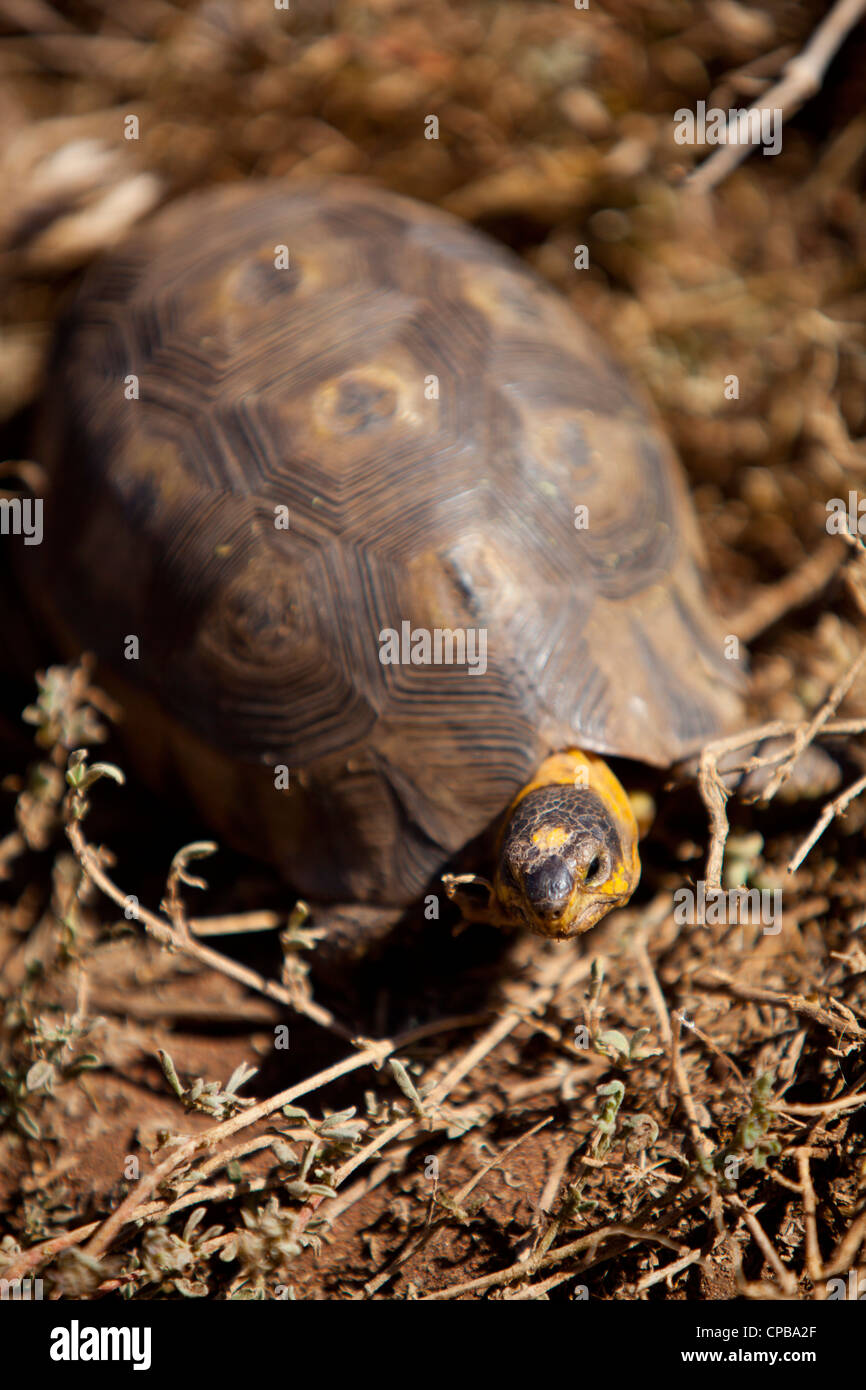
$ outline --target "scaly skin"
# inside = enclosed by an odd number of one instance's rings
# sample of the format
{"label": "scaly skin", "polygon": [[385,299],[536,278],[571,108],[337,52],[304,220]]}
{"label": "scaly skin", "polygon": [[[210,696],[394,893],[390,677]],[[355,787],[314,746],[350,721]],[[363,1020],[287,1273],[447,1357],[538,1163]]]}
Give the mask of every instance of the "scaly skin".
{"label": "scaly skin", "polygon": [[628,796],[603,759],[594,754],[571,749],[550,755],[511,804],[499,836],[494,894],[502,914],[539,934],[559,939],[582,933],[597,923],[608,911],[627,902],[639,882],[638,827]]}

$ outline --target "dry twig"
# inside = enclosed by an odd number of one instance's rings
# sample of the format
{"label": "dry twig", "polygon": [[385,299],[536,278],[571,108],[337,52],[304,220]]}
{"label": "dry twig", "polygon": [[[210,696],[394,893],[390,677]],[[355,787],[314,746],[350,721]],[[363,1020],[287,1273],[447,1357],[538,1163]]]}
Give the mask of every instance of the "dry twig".
{"label": "dry twig", "polygon": [[[820,90],[827,67],[850,31],[866,11],[866,0],[839,0],[816,30],[806,47],[786,64],[783,77],[766,92],[760,102],[751,108],[749,114],[781,109],[784,120],[794,114],[801,105]],[[750,147],[744,143],[728,143],[715,150],[684,182],[689,193],[706,194],[720,182],[745,159]]]}

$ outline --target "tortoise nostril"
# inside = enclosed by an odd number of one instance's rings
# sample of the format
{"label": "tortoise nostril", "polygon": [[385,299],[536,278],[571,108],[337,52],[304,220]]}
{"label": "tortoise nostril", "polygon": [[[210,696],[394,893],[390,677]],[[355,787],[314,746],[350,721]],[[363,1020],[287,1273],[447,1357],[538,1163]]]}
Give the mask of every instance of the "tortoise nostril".
{"label": "tortoise nostril", "polygon": [[553,855],[525,877],[525,885],[527,893],[534,906],[544,909],[556,909],[561,907],[568,899],[574,885],[574,876],[567,862]]}

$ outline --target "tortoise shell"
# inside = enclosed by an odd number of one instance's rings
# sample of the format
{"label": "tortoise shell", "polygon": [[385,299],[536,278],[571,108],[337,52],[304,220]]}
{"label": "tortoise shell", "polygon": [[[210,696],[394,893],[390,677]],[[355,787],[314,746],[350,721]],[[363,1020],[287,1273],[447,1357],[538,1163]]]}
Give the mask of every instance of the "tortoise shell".
{"label": "tortoise shell", "polygon": [[692,751],[738,716],[737,682],[701,585],[699,537],[682,475],[666,441],[618,367],[562,298],[493,241],[427,206],[347,181],[312,186],[250,183],[192,196],[167,208],[91,272],[61,327],[43,413],[40,451],[50,470],[43,545],[28,553],[45,606],[68,643],[93,650],[122,684],[141,758],[154,778],[179,777],[223,837],[278,864],[297,891],[318,899],[400,904],[412,900],[455,853],[492,823],[549,750],[576,746],[664,765]]}

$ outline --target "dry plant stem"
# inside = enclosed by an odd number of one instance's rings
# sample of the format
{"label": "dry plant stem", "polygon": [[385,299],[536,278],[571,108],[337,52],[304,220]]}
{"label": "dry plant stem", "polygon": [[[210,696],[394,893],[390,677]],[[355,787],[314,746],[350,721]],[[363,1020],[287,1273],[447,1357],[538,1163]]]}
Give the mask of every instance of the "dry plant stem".
{"label": "dry plant stem", "polygon": [[[440,1103],[474,1066],[503,1041],[522,1020],[522,1013],[510,1012],[494,1024],[470,1050],[423,1099],[426,1107]],[[335,1181],[338,1186],[369,1158],[392,1140],[418,1124],[414,1116],[395,1122],[339,1168],[335,1176]],[[296,1230],[301,1230],[323,1199],[313,1198],[301,1214]]]}
{"label": "dry plant stem", "polygon": [[757,58],[729,71],[725,76],[725,81],[733,86],[735,91],[752,92],[759,95],[765,88],[769,78],[775,78],[787,62],[795,56],[798,50],[794,44],[788,43],[768,52],[760,54]]}
{"label": "dry plant stem", "polygon": [[794,737],[792,748],[771,779],[761,796],[763,800],[770,801],[789,776],[797,759],[836,710],[866,661],[866,648],[864,648],[834,685],[825,702],[809,722],[800,728]]}
{"label": "dry plant stem", "polygon": [[736,631],[744,642],[748,643],[772,626],[790,611],[812,600],[822,591],[845,558],[844,550],[840,551],[837,537],[829,537],[796,568],[775,584],[764,586],[746,606],[727,620],[731,630]]}
{"label": "dry plant stem", "polygon": [[846,1110],[866,1105],[866,1092],[861,1092],[827,1102],[810,1104],[796,1103],[788,1103],[783,1100],[771,1104],[770,1108],[785,1114],[809,1116],[833,1116]]}
{"label": "dry plant stem", "polygon": [[553,1208],[555,1200],[572,1157],[574,1150],[572,1138],[568,1137],[560,1143],[559,1149],[555,1153],[551,1166],[550,1174],[545,1184],[538,1202],[538,1210],[539,1216],[549,1214]]}
{"label": "dry plant stem", "polygon": [[340,1196],[333,1198],[322,1217],[332,1227],[340,1216],[381,1184],[395,1172],[401,1169],[407,1156],[411,1151],[413,1146],[412,1141],[393,1147],[387,1157],[375,1166],[371,1172],[348,1187]]}
{"label": "dry plant stem", "polygon": [[[469,1072],[507,1037],[520,1022],[549,1003],[564,980],[570,981],[588,975],[591,967],[586,960],[575,961],[566,955],[555,966],[552,980],[537,989],[528,1004],[518,1009],[510,1010],[494,1023],[469,1051],[423,1099],[426,1109],[439,1104]],[[417,1124],[415,1116],[395,1122],[338,1169],[334,1181],[338,1187],[360,1166],[387,1144]],[[299,1234],[324,1200],[315,1196],[300,1212],[292,1233]]]}
{"label": "dry plant stem", "polygon": [[[167,1217],[192,1206],[227,1200],[238,1193],[237,1182],[227,1182],[214,1186],[195,1187],[195,1183],[226,1167],[228,1163],[271,1146],[273,1142],[273,1135],[256,1136],[256,1137],[231,1149],[222,1151],[212,1159],[196,1168],[193,1179],[178,1183],[176,1196],[170,1201],[159,1200],[144,1204],[135,1211],[133,1218],[136,1222],[148,1222]],[[266,1177],[245,1179],[243,1186],[244,1193],[271,1189],[284,1184],[284,1177]],[[287,1140],[315,1142],[317,1136],[313,1130],[289,1131],[281,1136]],[[88,1227],[78,1228],[82,1241],[99,1223],[91,1223]]]}
{"label": "dry plant stem", "polygon": [[641,937],[635,936],[631,943],[631,949],[638,963],[644,983],[658,1020],[661,1039],[666,1048],[672,1044],[673,1034],[668,1007],[649,955],[645,940]]}
{"label": "dry plant stem", "polygon": [[810,1149],[799,1147],[796,1151],[800,1189],[802,1194],[805,1228],[805,1271],[816,1288],[824,1276],[817,1231],[816,1217],[817,1203],[809,1165]]}
{"label": "dry plant stem", "polygon": [[[365,1284],[364,1293],[368,1298],[373,1296],[399,1269],[406,1261],[426,1244],[435,1232],[448,1218],[444,1217],[438,1222],[430,1221],[374,1279]],[[551,1123],[552,1116],[548,1116],[509,1144],[505,1149],[486,1164],[454,1194],[452,1200],[456,1207],[461,1207],[474,1188],[487,1174],[504,1162],[506,1158],[542,1128]]]}
{"label": "dry plant stem", "polygon": [[773,1284],[748,1281],[741,1274],[741,1263],[737,1261],[738,1278],[737,1282],[739,1291],[743,1296],[755,1301],[790,1301],[790,1297]]}
{"label": "dry plant stem", "polygon": [[640,1293],[663,1281],[667,1281],[675,1275],[703,1259],[702,1252],[698,1250],[694,1250],[681,1258],[641,1278],[635,1287],[635,1292]]}
{"label": "dry plant stem", "polygon": [[817,822],[789,862],[787,868],[789,873],[795,872],[834,819],[844,813],[852,802],[866,790],[866,774],[826,804]]}
{"label": "dry plant stem", "polygon": [[574,1271],[569,1270],[560,1272],[535,1285],[524,1285],[512,1291],[504,1290],[502,1297],[503,1301],[533,1301],[543,1297],[553,1288],[567,1281],[576,1277]]}
{"label": "dry plant stem", "polygon": [[548,1116],[531,1127],[527,1132],[511,1142],[504,1150],[486,1163],[459,1189],[454,1198],[457,1205],[461,1205],[484,1177],[497,1168],[518,1148],[536,1133],[547,1126],[552,1120],[553,1116]]}
{"label": "dry plant stem", "polygon": [[[370,1061],[380,1064],[389,1053],[435,1033],[478,1023],[477,1015],[444,1020],[424,1026],[389,1043],[384,1042],[323,1072],[258,1106],[251,1108],[180,1146],[154,1173],[141,1181],[117,1211],[105,1223],[93,1222],[32,1247],[5,1268],[4,1278],[19,1278],[67,1248],[82,1243],[95,1232],[99,1232],[99,1251],[104,1250],[125,1223],[169,1214],[192,1201],[174,1198],[172,1203],[146,1203],[142,1200],[178,1165],[194,1155],[195,1149],[218,1143],[231,1132],[259,1119],[297,1098]],[[519,1010],[502,1020],[484,1035],[458,1065],[453,1068],[426,1100],[440,1099],[524,1017],[524,1010]],[[538,991],[532,1003],[535,1008],[541,1007],[563,982],[587,973],[589,968],[586,963],[565,960],[554,984]],[[375,1170],[364,1190],[386,1178],[406,1151],[405,1147]],[[361,1162],[396,1133],[416,1125],[414,1118],[390,1127],[380,1143],[370,1145],[359,1158]],[[196,1171],[194,1181],[198,1183],[204,1171],[211,1171],[226,1161],[223,1153]],[[358,1192],[353,1195],[345,1194],[340,1210],[344,1209],[364,1193]],[[339,1170],[338,1182],[355,1167],[356,1163]],[[299,1215],[308,1219],[315,1208],[311,1205]]]}
{"label": "dry plant stem", "polygon": [[712,1148],[702,1131],[699,1123],[690,1085],[680,1051],[680,1042],[682,1027],[682,1016],[675,1013],[673,1034],[669,1047],[672,1073],[688,1123],[695,1152],[700,1158],[709,1159],[712,1155]]}
{"label": "dry plant stem", "polygon": [[768,1165],[767,1172],[776,1183],[798,1196],[802,1196],[802,1190],[799,1184],[785,1177],[777,1171],[773,1169]]}
{"label": "dry plant stem", "polygon": [[825,1277],[832,1277],[846,1272],[853,1267],[859,1248],[866,1240],[866,1210],[863,1210],[855,1219],[846,1234],[838,1244],[826,1263],[825,1272]]}
{"label": "dry plant stem", "polygon": [[240,1130],[272,1114],[287,1104],[365,1065],[380,1065],[385,1058],[401,1048],[444,1030],[477,1024],[478,1019],[475,1015],[425,1025],[395,1039],[385,1040],[351,1056],[323,1071],[254,1106],[245,1109],[210,1129],[191,1137],[175,1148],[151,1173],[144,1175],[115,1211],[104,1222],[92,1223],[81,1230],[87,1234],[69,1232],[35,1246],[14,1259],[2,1272],[7,1280],[21,1277],[60,1250],[79,1243],[93,1231],[97,1232],[86,1252],[97,1258],[106,1250],[124,1225],[138,1218],[138,1209],[156,1188],[177,1168],[203,1150],[211,1148]]}
{"label": "dry plant stem", "polygon": [[[238,1186],[235,1182],[199,1188],[187,1182],[181,1182],[177,1189],[179,1195],[169,1202],[161,1200],[143,1203],[131,1214],[130,1221],[149,1222],[169,1216],[195,1205],[227,1200],[237,1195]],[[100,1227],[100,1221],[92,1221],[35,1246],[16,1262],[15,1268],[19,1267],[20,1261],[38,1252],[40,1258],[27,1268],[49,1261],[64,1250],[83,1243]],[[250,1142],[221,1153],[195,1170],[196,1181],[225,1166],[231,1159],[246,1155],[271,1145],[273,1136],[260,1136]],[[343,1210],[393,1173],[394,1164],[383,1164],[370,1175],[369,1183],[357,1185],[365,1190],[353,1194],[352,1199],[344,1201]],[[285,1180],[278,1178],[245,1179],[244,1192],[252,1192],[279,1187]],[[288,1133],[285,1138],[315,1140],[313,1132]],[[393,1156],[397,1165],[411,1147],[407,1144]],[[21,1277],[4,1270],[3,1277]]]}
{"label": "dry plant stem", "polygon": [[[719,750],[717,745],[709,745],[702,751],[699,769],[699,789],[710,820],[711,840],[705,873],[707,889],[716,889],[720,888],[724,849],[730,829],[726,809],[728,793],[722,782],[717,765],[717,755]],[[743,742],[735,742],[732,747],[743,747]]]}
{"label": "dry plant stem", "polygon": [[[439,1024],[416,1030],[399,1038],[379,1043],[348,1058],[305,1082],[299,1083],[264,1102],[243,1111],[209,1131],[184,1143],[151,1174],[144,1178],[105,1223],[103,1229],[88,1248],[88,1253],[95,1256],[107,1247],[129,1216],[129,1212],[148,1192],[153,1190],[182,1161],[192,1157],[198,1149],[218,1143],[248,1125],[266,1117],[302,1095],[356,1069],[358,1065],[379,1064],[388,1056],[421,1036],[440,1031]],[[417,1123],[415,1116],[400,1125],[400,1131]],[[352,1172],[352,1167],[345,1165],[338,1171],[338,1177],[347,1169]],[[441,1090],[450,1079],[450,1073],[436,1090]],[[367,1146],[372,1153],[376,1147]],[[139,1188],[143,1190],[136,1198]]]}
{"label": "dry plant stem", "polygon": [[[169,1214],[176,1209],[179,1201],[183,1198],[183,1205],[188,1205],[190,1195],[204,1201],[212,1198],[213,1189],[202,1187],[191,1191],[195,1184],[203,1182],[214,1173],[223,1170],[230,1163],[253,1153],[272,1147],[275,1137],[272,1133],[254,1136],[228,1149],[224,1149],[192,1170],[190,1176],[177,1183],[175,1195],[169,1203],[161,1202],[153,1205],[164,1209],[162,1214]],[[314,1130],[301,1128],[282,1132],[279,1137],[288,1142],[316,1142],[318,1136]],[[143,1210],[136,1214],[136,1220],[157,1213],[149,1210]]]}
{"label": "dry plant stem", "polygon": [[54,1258],[65,1250],[81,1244],[100,1227],[100,1221],[94,1221],[46,1240],[17,1256],[3,1270],[2,1277],[9,1280],[24,1278],[42,1264]]}
{"label": "dry plant stem", "polygon": [[[681,1255],[683,1249],[656,1232],[647,1232],[624,1226],[610,1227],[553,1251],[549,1248],[561,1228],[561,1222],[553,1221],[546,1232],[535,1253],[529,1258],[493,1275],[429,1295],[428,1299],[455,1297],[466,1292],[480,1292],[497,1284],[512,1282],[517,1278],[530,1276],[543,1266],[555,1262],[603,1238],[605,1234],[627,1234],[644,1239],[656,1239]],[[676,1015],[675,1032],[670,1045],[672,1068],[688,1119],[694,1145],[698,1154],[707,1155],[708,1145],[700,1129],[688,1080],[679,1052],[679,1034],[682,1020]],[[721,1202],[718,1193],[714,1192],[711,1200],[719,1220],[721,1213]]]}
{"label": "dry plant stem", "polygon": [[[803,721],[796,722],[776,720],[743,731],[707,745],[718,754],[735,750],[766,739],[793,735],[803,727]],[[829,720],[818,732],[818,736],[850,736],[866,732],[866,718]],[[768,766],[780,762],[788,755],[786,751],[778,749],[767,756],[749,758],[742,764],[733,765],[740,770],[750,770],[754,767]]]}
{"label": "dry plant stem", "polygon": [[[206,1022],[225,1022],[237,1024],[245,1020],[251,1024],[271,1026],[281,1021],[284,1015],[281,1006],[256,996],[242,997],[223,1003],[218,1002],[200,1003],[179,998],[172,1001],[162,998],[143,998],[99,987],[94,990],[91,1002],[93,1012],[100,1014],[112,1014],[128,1021],[135,1020],[142,1022],[181,1018]],[[36,1002],[47,1004],[49,1000],[39,997]]]}
{"label": "dry plant stem", "polygon": [[767,1262],[775,1273],[784,1292],[790,1296],[796,1294],[797,1284],[791,1273],[786,1269],[757,1218],[737,1195],[728,1195],[726,1199],[729,1206],[736,1211],[749,1230]]}
{"label": "dry plant stem", "polygon": [[[284,987],[194,939],[188,930],[181,930],[139,905],[136,909],[136,918],[159,943],[179,950],[211,968],[308,1017],[349,1041],[353,1041],[353,1033],[337,1021],[331,1013],[311,1000],[300,999]],[[95,852],[86,840],[79,822],[72,821],[67,826],[67,835],[82,869],[104,894],[121,907],[127,906],[128,896],[121,891],[104,871]]]}
{"label": "dry plant stem", "polygon": [[[758,111],[781,109],[785,118],[795,113],[803,103],[819,91],[828,65],[852,28],[866,11],[866,0],[839,0],[818,27],[806,47],[786,64],[783,76],[751,110]],[[751,146],[726,144],[717,149],[687,178],[685,186],[690,193],[706,194],[745,159]]]}
{"label": "dry plant stem", "polygon": [[[744,1000],[768,1004],[793,1013],[825,1027],[834,1033],[842,1033],[859,1041],[866,1040],[866,1030],[859,1025],[849,1011],[837,1016],[826,1008],[812,1003],[801,996],[786,994],[766,988],[740,983],[723,971],[702,969],[692,977],[692,984],[698,989],[718,990]],[[778,1108],[787,1109],[782,1102]],[[840,1009],[844,1008],[837,1002],[836,1006]]]}
{"label": "dry plant stem", "polygon": [[287,916],[268,910],[260,910],[203,919],[190,919],[189,927],[193,934],[198,937],[242,934],[273,930],[284,924]]}
{"label": "dry plant stem", "polygon": [[[762,742],[766,739],[801,734],[810,727],[808,723],[792,723],[781,721],[772,721],[706,745],[701,754],[698,777],[700,793],[710,819],[711,839],[705,872],[706,888],[717,889],[721,888],[721,873],[729,825],[726,809],[728,795],[718,770],[718,759],[727,753]],[[858,734],[866,731],[866,719],[834,720],[826,718],[812,733],[802,746],[818,735],[825,736]],[[726,769],[726,773],[738,770],[748,772],[761,767],[783,762],[791,757],[790,752],[778,751],[762,757],[751,756],[741,764]]]}
{"label": "dry plant stem", "polygon": [[[610,1238],[620,1236],[633,1240],[654,1241],[680,1255],[683,1247],[662,1234],[660,1229],[649,1230],[631,1225],[611,1224],[587,1233],[563,1246],[533,1256],[494,1273],[425,1295],[422,1301],[440,1301],[453,1299],[469,1292],[480,1293],[499,1285],[505,1285],[531,1276],[541,1268],[557,1264],[573,1255],[591,1251],[589,1261],[571,1273],[576,1276],[598,1261],[597,1247]],[[682,1217],[683,1207],[667,1211],[659,1223],[660,1227]],[[621,1241],[602,1258],[610,1258],[624,1247]],[[695,1206],[703,1198],[695,1198],[688,1206]]]}
{"label": "dry plant stem", "polygon": [[688,1025],[688,1031],[704,1045],[711,1054],[715,1057],[730,1071],[745,1095],[749,1095],[749,1085],[743,1074],[730,1057],[718,1046],[713,1042],[711,1038],[691,1020]]}

